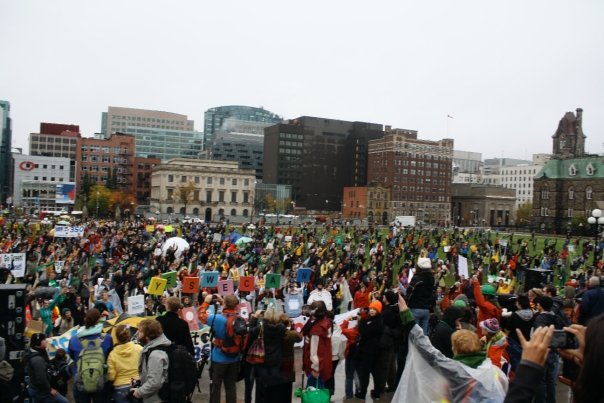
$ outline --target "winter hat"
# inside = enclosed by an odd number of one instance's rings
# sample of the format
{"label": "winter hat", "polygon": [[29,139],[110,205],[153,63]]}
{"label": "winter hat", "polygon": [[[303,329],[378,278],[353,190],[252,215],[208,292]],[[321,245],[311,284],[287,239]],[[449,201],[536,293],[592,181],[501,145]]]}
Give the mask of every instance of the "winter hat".
{"label": "winter hat", "polygon": [[41,333],[37,333],[33,335],[30,340],[30,345],[32,348],[39,347],[41,344],[46,338],[45,334]]}
{"label": "winter hat", "polygon": [[458,308],[463,309],[467,308],[467,303],[462,299],[458,299],[453,302],[453,306]]}
{"label": "winter hat", "polygon": [[499,323],[497,319],[495,318],[490,318],[492,319],[487,319],[479,323],[480,327],[486,332],[491,333],[493,334],[498,332],[500,329]]}
{"label": "winter hat", "polygon": [[545,311],[549,311],[552,309],[553,305],[553,300],[551,297],[545,296],[541,296],[536,299],[536,301],[544,310]]}
{"label": "winter hat", "polygon": [[417,261],[417,267],[421,269],[432,269],[432,264],[429,258],[425,257],[419,257]]}
{"label": "winter hat", "polygon": [[393,304],[397,302],[398,298],[398,297],[397,293],[391,290],[387,290],[385,293],[385,295],[386,299],[389,304]]}
{"label": "winter hat", "polygon": [[377,311],[379,313],[381,313],[382,309],[382,303],[379,301],[375,300],[369,305],[369,309],[373,309]]}
{"label": "winter hat", "polygon": [[68,312],[71,312],[71,309],[69,308],[64,308],[61,310],[61,314],[64,315]]}
{"label": "winter hat", "polygon": [[481,291],[483,295],[496,296],[495,289],[492,285],[488,284],[481,286]]}

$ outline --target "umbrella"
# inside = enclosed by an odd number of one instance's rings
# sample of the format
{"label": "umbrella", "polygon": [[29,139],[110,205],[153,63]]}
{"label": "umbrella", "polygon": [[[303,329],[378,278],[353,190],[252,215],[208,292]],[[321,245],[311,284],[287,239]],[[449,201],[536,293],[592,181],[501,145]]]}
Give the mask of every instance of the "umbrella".
{"label": "umbrella", "polygon": [[253,241],[253,239],[248,237],[242,236],[244,237],[239,238],[235,243],[237,246],[241,246],[244,244],[245,244],[249,243]]}
{"label": "umbrella", "polygon": [[58,221],[57,224],[60,225],[70,225],[70,222],[69,221],[61,220],[63,221]]}
{"label": "umbrella", "polygon": [[184,251],[189,249],[189,243],[185,239],[178,237],[173,237],[166,240],[162,247],[162,255],[166,256],[165,255],[169,248],[174,248],[176,249],[175,253],[175,257],[178,258],[181,256]]}
{"label": "umbrella", "polygon": [[62,215],[58,218],[65,219],[69,219],[72,218],[68,215]]}
{"label": "umbrella", "polygon": [[107,333],[111,334],[115,345],[118,344],[113,330],[117,325],[121,324],[130,326],[130,330],[133,337],[136,332],[139,323],[143,320],[153,318],[151,317],[146,317],[132,316],[125,313],[123,313],[117,317],[108,320],[103,323],[103,333]]}

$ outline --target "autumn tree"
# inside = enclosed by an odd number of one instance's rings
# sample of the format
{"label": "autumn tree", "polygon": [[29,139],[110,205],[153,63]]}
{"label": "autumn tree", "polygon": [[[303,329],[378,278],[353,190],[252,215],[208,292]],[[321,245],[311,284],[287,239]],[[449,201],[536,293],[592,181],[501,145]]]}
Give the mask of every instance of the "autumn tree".
{"label": "autumn tree", "polygon": [[521,226],[526,225],[530,222],[532,215],[532,210],[533,208],[532,203],[528,203],[521,205],[516,211],[516,225],[517,225]]}
{"label": "autumn tree", "polygon": [[104,186],[99,184],[91,186],[87,200],[87,207],[89,212],[94,212],[97,217],[100,215],[106,216],[110,210],[110,206],[112,198],[112,192]]}
{"label": "autumn tree", "polygon": [[194,182],[188,181],[187,183],[176,188],[175,188],[173,197],[175,201],[179,203],[184,205],[184,210],[183,217],[186,216],[187,206],[193,201],[196,194],[196,190],[198,190]]}

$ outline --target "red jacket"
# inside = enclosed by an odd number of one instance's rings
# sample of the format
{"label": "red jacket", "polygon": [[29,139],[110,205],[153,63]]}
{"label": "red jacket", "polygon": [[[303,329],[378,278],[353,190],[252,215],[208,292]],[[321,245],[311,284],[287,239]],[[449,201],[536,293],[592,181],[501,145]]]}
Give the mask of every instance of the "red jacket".
{"label": "red jacket", "polygon": [[348,327],[349,323],[346,319],[340,325],[341,330],[343,335],[347,338],[347,342],[344,355],[346,359],[348,357],[350,348],[357,342],[359,334],[358,326],[351,328]]}
{"label": "red jacket", "polygon": [[482,330],[479,325],[480,322],[491,318],[496,318],[501,324],[501,309],[492,303],[486,300],[482,294],[481,290],[481,286],[479,282],[474,282],[473,287],[474,295],[476,303],[479,309],[477,317],[478,324],[477,322],[476,326],[478,335],[482,338]]}
{"label": "red jacket", "polygon": [[310,375],[312,371],[310,356],[311,342],[311,336],[319,336],[319,341],[317,353],[319,360],[319,373],[320,379],[324,382],[332,378],[332,349],[330,333],[331,333],[331,322],[328,318],[323,318],[313,325],[304,336],[303,361],[303,369],[306,374]]}

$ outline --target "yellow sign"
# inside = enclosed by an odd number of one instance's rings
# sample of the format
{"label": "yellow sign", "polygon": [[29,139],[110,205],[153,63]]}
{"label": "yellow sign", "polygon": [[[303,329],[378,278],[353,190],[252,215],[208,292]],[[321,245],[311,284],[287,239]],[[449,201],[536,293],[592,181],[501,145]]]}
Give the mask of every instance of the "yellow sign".
{"label": "yellow sign", "polygon": [[167,232],[173,232],[174,229],[172,225],[167,225],[164,227],[164,231]]}
{"label": "yellow sign", "polygon": [[151,224],[146,226],[146,231],[149,232],[154,232],[155,230],[155,226]]}
{"label": "yellow sign", "polygon": [[167,285],[167,280],[162,278],[153,277],[149,285],[147,292],[148,294],[157,295],[162,295]]}

